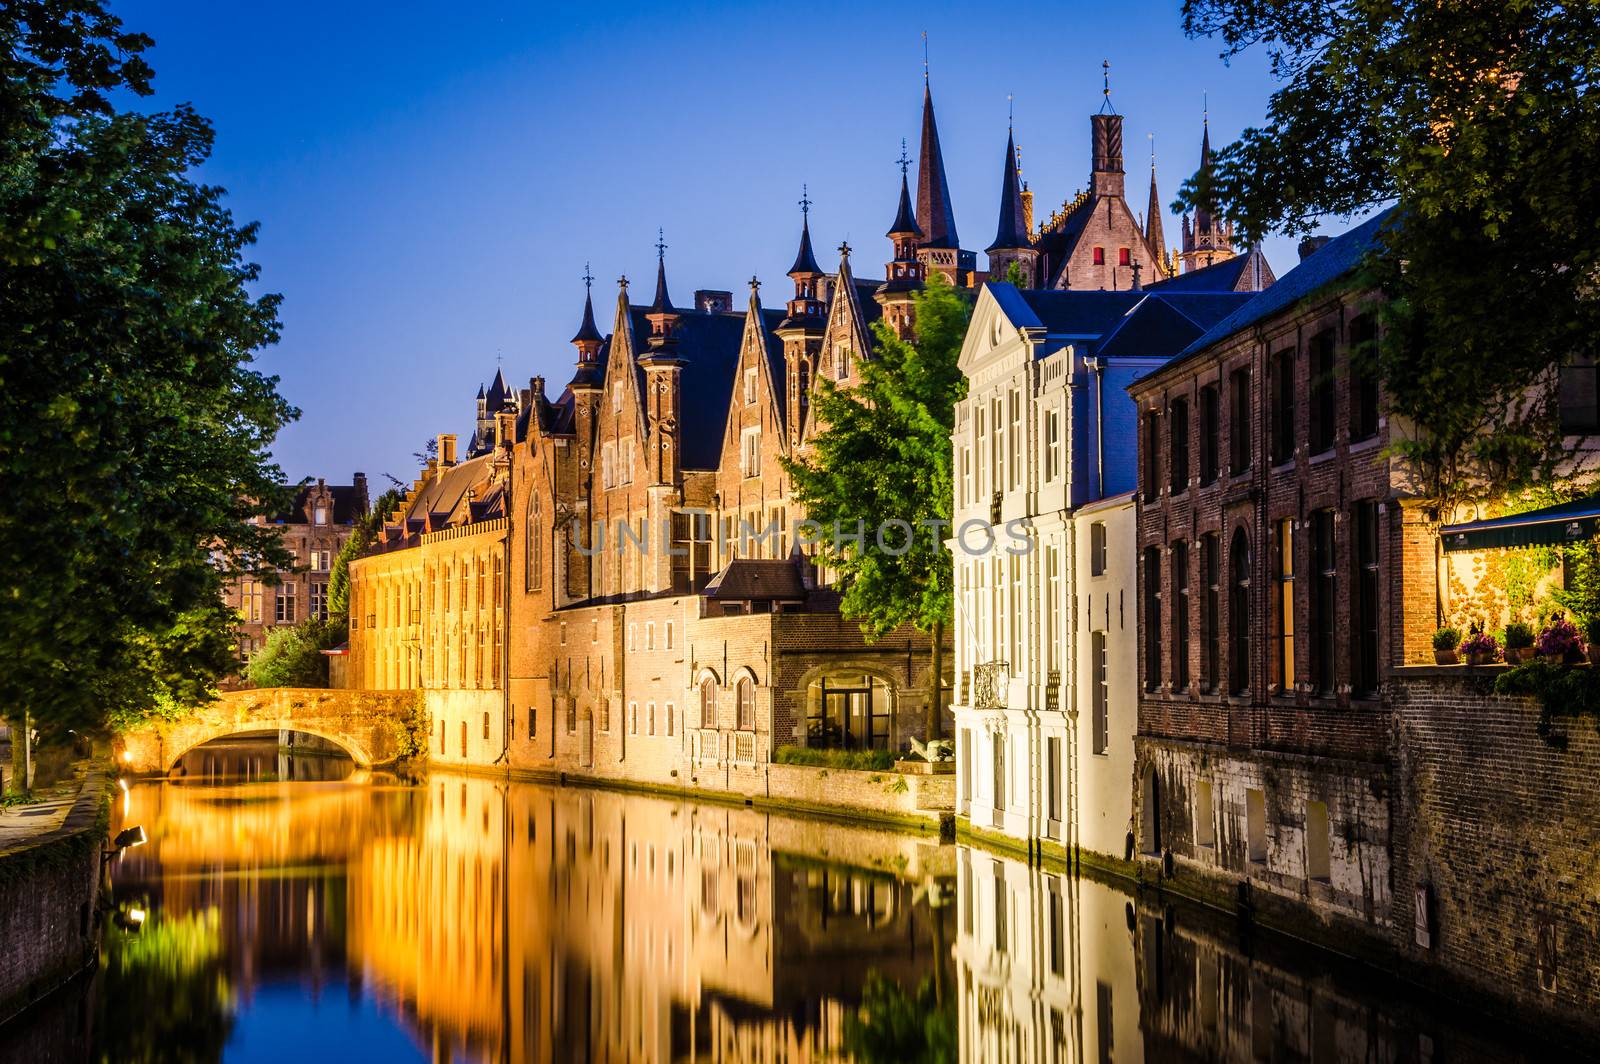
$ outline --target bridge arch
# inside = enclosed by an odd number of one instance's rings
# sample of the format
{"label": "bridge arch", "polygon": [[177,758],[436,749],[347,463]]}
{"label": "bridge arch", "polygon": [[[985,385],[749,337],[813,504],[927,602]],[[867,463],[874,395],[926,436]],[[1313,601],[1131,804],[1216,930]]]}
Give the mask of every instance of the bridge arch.
{"label": "bridge arch", "polygon": [[394,762],[414,715],[421,693],[413,691],[362,691],[280,688],[231,692],[177,720],[151,722],[120,735],[115,752],[124,771],[137,774],[167,774],[183,755],[206,742],[231,735],[267,731],[293,731],[320,737],[347,751],[359,769]]}

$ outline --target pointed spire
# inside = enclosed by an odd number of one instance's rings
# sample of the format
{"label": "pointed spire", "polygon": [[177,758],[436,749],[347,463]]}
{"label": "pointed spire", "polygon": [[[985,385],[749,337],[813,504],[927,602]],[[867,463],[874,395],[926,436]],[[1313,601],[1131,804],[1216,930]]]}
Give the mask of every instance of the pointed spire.
{"label": "pointed spire", "polygon": [[664,241],[664,231],[658,228],[658,240],[655,246],[658,252],[658,268],[654,301],[650,309],[656,312],[669,312],[673,310],[667,288],[664,265],[664,253],[667,247]]}
{"label": "pointed spire", "polygon": [[1195,229],[1204,231],[1211,230],[1213,223],[1214,202],[1210,186],[1212,162],[1209,140],[1209,122],[1208,93],[1203,98],[1203,128],[1199,172],[1203,197],[1202,202],[1197,205],[1195,213]]}
{"label": "pointed spire", "polygon": [[587,262],[584,277],[586,292],[582,322],[577,333],[570,342],[578,346],[582,354],[585,344],[595,344],[597,349],[603,338],[595,323],[592,304],[592,285],[593,279]]}
{"label": "pointed spire", "polygon": [[902,141],[902,152],[898,164],[902,170],[902,185],[896,217],[890,229],[886,235],[892,238],[898,235],[920,237],[924,235],[924,230],[919,226],[916,213],[912,206],[909,190],[907,174],[909,159],[906,154],[904,141]]}
{"label": "pointed spire", "polygon": [[789,276],[797,279],[801,276],[809,274],[821,275],[822,271],[815,260],[809,233],[808,216],[811,203],[809,199],[806,187],[803,183],[802,199],[799,203],[802,209],[803,220],[801,240],[796,259],[788,272]]}
{"label": "pointed spire", "polygon": [[1160,265],[1165,259],[1166,253],[1162,220],[1162,205],[1158,194],[1154,145],[1154,135],[1150,133],[1151,151],[1151,166],[1149,198],[1145,232],[1146,240]]}
{"label": "pointed spire", "polygon": [[476,398],[477,400],[481,401],[486,399],[486,393],[485,388],[481,383]]}
{"label": "pointed spire", "polygon": [[1012,132],[1008,128],[1008,137],[1003,168],[1001,201],[996,238],[987,251],[1021,248],[1029,246],[1029,239],[1026,229],[1017,162],[1017,154]]}
{"label": "pointed spire", "polygon": [[958,248],[959,243],[931,98],[931,88],[925,80],[916,208],[925,236],[924,246],[940,248]]}

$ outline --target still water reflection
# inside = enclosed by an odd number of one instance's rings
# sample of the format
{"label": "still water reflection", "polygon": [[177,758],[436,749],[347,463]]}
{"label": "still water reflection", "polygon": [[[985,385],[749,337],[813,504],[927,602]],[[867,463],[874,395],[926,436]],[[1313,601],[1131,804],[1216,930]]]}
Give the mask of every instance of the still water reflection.
{"label": "still water reflection", "polygon": [[196,1060],[795,1061],[823,1060],[1098,1061],[1178,1060],[1393,1061],[1541,1059],[1502,1030],[1499,1041],[1359,977],[1325,970],[1320,960],[1240,938],[1235,924],[1145,902],[1093,881],[1069,879],[976,849],[755,811],[607,792],[436,774],[418,786],[341,770],[314,781],[255,763],[252,783],[193,769],[182,783],[133,785],[113,824],[144,824],[151,841],[113,862],[120,921],[146,913],[136,930],[109,928],[101,974],[0,1034],[0,1059]]}

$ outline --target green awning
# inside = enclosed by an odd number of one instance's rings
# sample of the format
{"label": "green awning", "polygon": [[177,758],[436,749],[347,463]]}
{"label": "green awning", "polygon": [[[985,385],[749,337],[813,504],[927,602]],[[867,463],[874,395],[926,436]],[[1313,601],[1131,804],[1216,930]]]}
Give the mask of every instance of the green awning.
{"label": "green awning", "polygon": [[1441,527],[1440,534],[1445,552],[1560,545],[1596,536],[1600,531],[1600,496],[1592,496],[1581,500],[1499,518]]}

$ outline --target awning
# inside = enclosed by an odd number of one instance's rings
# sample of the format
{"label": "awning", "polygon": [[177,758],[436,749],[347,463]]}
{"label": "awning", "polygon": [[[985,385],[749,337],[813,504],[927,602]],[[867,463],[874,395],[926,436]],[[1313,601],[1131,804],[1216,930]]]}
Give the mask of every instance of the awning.
{"label": "awning", "polygon": [[1499,518],[1441,527],[1440,534],[1445,552],[1560,545],[1600,535],[1600,496],[1592,496],[1581,500]]}

